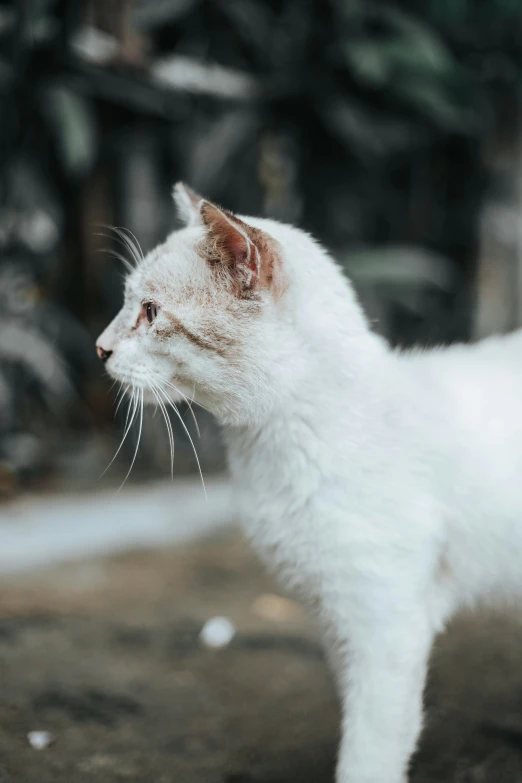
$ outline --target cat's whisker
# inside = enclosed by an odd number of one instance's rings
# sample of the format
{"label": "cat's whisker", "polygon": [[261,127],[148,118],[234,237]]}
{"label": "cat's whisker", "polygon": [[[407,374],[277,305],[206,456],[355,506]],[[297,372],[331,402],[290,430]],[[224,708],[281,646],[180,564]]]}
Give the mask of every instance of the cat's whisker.
{"label": "cat's whisker", "polygon": [[122,243],[128,248],[137,265],[142,259],[142,255],[135,242],[130,239],[127,235],[124,228],[118,227],[113,227],[113,229]]}
{"label": "cat's whisker", "polygon": [[158,373],[151,371],[152,375],[160,382],[166,384],[179,394],[180,394],[186,403],[191,413],[196,429],[198,437],[201,438],[201,435],[198,423],[191,403],[195,400],[189,400],[177,386],[167,380],[162,378]]}
{"label": "cat's whisker", "polygon": [[203,410],[207,412],[212,414],[212,411],[200,402],[196,400],[195,399],[195,395],[196,385],[194,382],[192,395],[190,401],[192,405],[196,405]]}
{"label": "cat's whisker", "polygon": [[[129,421],[129,418],[131,409],[130,402],[129,405],[127,409],[127,412],[125,421],[124,428],[126,428]],[[133,388],[131,397],[133,400],[134,394],[134,390]],[[127,386],[127,392],[128,390],[129,386],[128,388]]]}
{"label": "cat's whisker", "polygon": [[112,228],[113,230],[124,244],[129,250],[135,262],[137,267],[143,258],[143,254],[140,247],[139,249],[135,242],[130,239],[122,228],[113,226]]}
{"label": "cat's whisker", "polygon": [[[101,479],[105,474],[114,462],[120,451],[131,427],[137,411],[138,403],[138,397],[135,389],[133,388],[131,397],[130,397],[123,437],[117,450],[110,462],[102,473],[99,478]],[[131,405],[132,409],[132,415],[131,412]]]}
{"label": "cat's whisker", "polygon": [[[129,386],[123,387],[123,385],[122,385],[118,394],[117,400],[117,404],[114,415],[116,416],[121,405],[125,397],[125,395],[128,391],[129,390]],[[119,396],[119,401],[118,399]]]}
{"label": "cat's whisker", "polygon": [[150,388],[156,399],[164,418],[168,434],[169,440],[171,463],[171,480],[173,480],[174,459],[175,449],[175,444],[173,431],[168,412],[163,401],[161,399],[158,388],[153,383],[149,381]]}
{"label": "cat's whisker", "polygon": [[[114,257],[118,260],[123,263],[128,272],[134,272],[134,267],[127,258],[117,251],[112,248],[103,248],[99,248],[99,252],[104,252]],[[108,235],[102,234],[97,234],[100,236],[106,236]]]}
{"label": "cat's whisker", "polygon": [[194,386],[194,391],[191,399],[187,398],[181,391],[181,390],[170,381],[162,377],[157,373],[153,373],[157,379],[167,386],[181,395],[187,403],[189,405],[196,405],[209,413],[212,413],[208,408],[198,401],[194,399],[195,385]]}
{"label": "cat's whisker", "polygon": [[133,242],[133,244],[136,249],[138,258],[140,259],[140,261],[144,259],[144,254],[140,244],[135,234],[131,230],[126,227],[121,227],[120,230],[125,232],[131,236],[132,240],[128,240]]}
{"label": "cat's whisker", "polygon": [[161,388],[161,392],[164,396],[175,412],[179,419],[189,440],[194,453],[205,497],[208,501],[208,497],[199,458],[193,440],[187,427],[176,405],[172,400],[164,388]]}
{"label": "cat's whisker", "polygon": [[182,396],[186,403],[189,409],[197,432],[198,438],[201,438],[200,428],[194,411],[192,407],[191,400],[185,395],[179,389],[175,384],[170,384],[174,390],[178,392]]}
{"label": "cat's whisker", "polygon": [[125,235],[119,236],[118,237],[126,250],[128,250],[132,259],[134,268],[138,266],[140,262],[140,259],[135,248],[130,243],[126,241]]}
{"label": "cat's whisker", "polygon": [[134,267],[130,261],[123,255],[117,251],[111,249],[107,249],[107,253],[122,262],[128,272],[131,273],[134,271]]}
{"label": "cat's whisker", "polygon": [[[129,261],[119,254],[115,253],[112,249],[108,248],[103,248],[99,252],[104,252],[114,257],[118,260],[123,263],[127,272],[132,272],[133,268]],[[125,282],[125,275],[122,275],[122,278]]]}
{"label": "cat's whisker", "polygon": [[131,464],[127,473],[122,483],[118,489],[118,493],[122,489],[131,473],[133,467],[136,459],[140,443],[142,431],[143,423],[144,399],[144,394],[143,389],[137,391],[137,401],[139,402],[140,412],[140,421],[137,441],[135,450],[133,458]]}
{"label": "cat's whisker", "polygon": [[113,249],[104,248],[100,249],[110,253],[120,260],[124,262],[130,272],[139,264],[144,257],[140,247],[130,240],[121,228],[102,223],[102,227],[107,229],[113,233],[99,232],[95,232],[95,235],[104,237],[110,239],[116,239],[124,248],[130,252],[134,265],[130,263],[128,259],[123,256]]}
{"label": "cat's whisker", "polygon": [[[180,394],[186,403],[191,413],[197,431],[198,437],[201,437],[199,426],[192,405],[193,403],[198,404],[194,399],[189,399],[176,385],[171,382],[167,380],[162,378],[157,374],[155,374],[158,380],[165,384],[173,390]],[[204,408],[206,410],[203,406],[199,406]]]}

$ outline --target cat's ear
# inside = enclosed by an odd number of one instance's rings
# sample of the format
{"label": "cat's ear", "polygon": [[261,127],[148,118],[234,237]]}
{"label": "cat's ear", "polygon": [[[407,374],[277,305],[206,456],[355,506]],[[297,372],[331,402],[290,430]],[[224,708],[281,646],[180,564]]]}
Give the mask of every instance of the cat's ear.
{"label": "cat's ear", "polygon": [[238,293],[243,295],[251,293],[256,286],[267,286],[272,280],[276,258],[276,243],[264,232],[249,225],[231,213],[218,207],[211,202],[204,200],[200,207],[201,220],[208,230],[204,251],[208,263],[213,266],[218,266],[227,271],[234,283]]}
{"label": "cat's ear", "polygon": [[228,273],[238,295],[249,295],[257,285],[266,287],[271,283],[278,268],[277,243],[264,232],[249,225],[231,213],[202,198],[181,181],[174,186],[173,195],[180,219],[188,226],[203,225],[208,229],[202,253],[211,266],[217,266]]}
{"label": "cat's ear", "polygon": [[178,216],[183,223],[187,226],[202,224],[201,211],[201,206],[205,200],[182,182],[177,182],[174,187],[172,194],[177,210]]}

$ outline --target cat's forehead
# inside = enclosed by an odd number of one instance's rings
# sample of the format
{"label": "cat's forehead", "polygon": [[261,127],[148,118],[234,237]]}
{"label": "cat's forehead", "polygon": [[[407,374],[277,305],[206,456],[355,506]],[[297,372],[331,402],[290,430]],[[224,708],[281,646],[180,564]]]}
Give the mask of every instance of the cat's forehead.
{"label": "cat's forehead", "polygon": [[201,240],[201,230],[182,229],[172,233],[165,241],[157,246],[146,255],[133,273],[127,278],[126,285],[127,294],[139,298],[149,293],[160,291],[167,291],[200,276],[204,266],[198,253],[198,244]]}

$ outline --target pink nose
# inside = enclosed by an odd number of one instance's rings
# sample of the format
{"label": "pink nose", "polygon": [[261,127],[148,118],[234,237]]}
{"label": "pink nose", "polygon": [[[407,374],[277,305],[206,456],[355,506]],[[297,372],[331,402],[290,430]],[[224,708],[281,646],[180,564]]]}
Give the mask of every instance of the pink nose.
{"label": "pink nose", "polygon": [[106,350],[102,347],[99,345],[97,345],[96,348],[99,357],[104,363],[109,359],[113,352],[112,350]]}

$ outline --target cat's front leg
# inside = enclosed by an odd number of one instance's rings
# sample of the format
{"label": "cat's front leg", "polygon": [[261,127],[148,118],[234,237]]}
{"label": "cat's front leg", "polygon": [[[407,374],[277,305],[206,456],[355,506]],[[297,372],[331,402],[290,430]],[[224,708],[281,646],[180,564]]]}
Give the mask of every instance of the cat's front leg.
{"label": "cat's front leg", "polygon": [[[406,783],[409,759],[415,748],[422,725],[422,700],[427,663],[433,637],[427,614],[421,606],[412,607],[408,600],[383,616],[382,608],[360,607],[345,637],[344,666],[340,683],[342,706],[342,736],[337,769],[337,783]],[[388,594],[383,599],[383,606],[390,605]]]}

